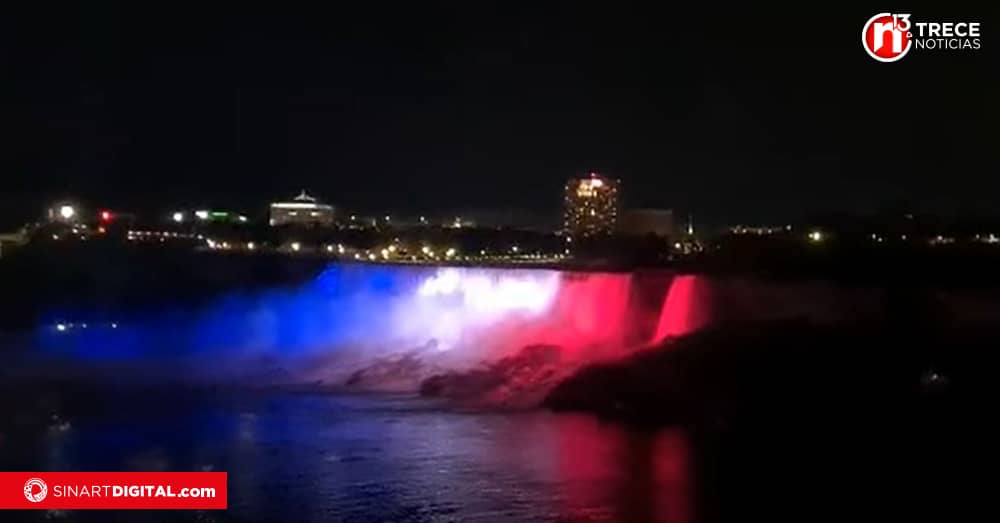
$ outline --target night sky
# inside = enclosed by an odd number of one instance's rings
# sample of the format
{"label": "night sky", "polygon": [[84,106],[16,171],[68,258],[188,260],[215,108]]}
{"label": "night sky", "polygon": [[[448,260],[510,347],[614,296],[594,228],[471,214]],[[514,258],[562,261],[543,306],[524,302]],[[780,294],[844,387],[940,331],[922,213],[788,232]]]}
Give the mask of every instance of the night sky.
{"label": "night sky", "polygon": [[874,62],[860,47],[863,22],[885,7],[850,7],[828,2],[811,12],[774,7],[679,7],[665,1],[634,8],[617,2],[476,2],[330,2],[312,7],[192,4],[163,3],[157,10],[138,2],[68,6],[29,1],[0,17],[0,65],[3,69],[0,222],[4,227],[36,217],[50,199],[74,195],[96,205],[150,212],[181,206],[231,206],[262,214],[267,202],[305,189],[336,205],[365,212],[433,213],[440,210],[519,209],[545,217],[558,213],[565,178],[595,170],[621,178],[627,205],[672,207],[708,222],[781,220],[819,209],[866,212],[902,207],[933,212],[986,212],[999,207],[997,53],[1000,24],[992,24],[985,7],[971,9],[948,3],[905,2],[914,19],[982,21],[983,49],[976,51],[915,51],[893,65]]}

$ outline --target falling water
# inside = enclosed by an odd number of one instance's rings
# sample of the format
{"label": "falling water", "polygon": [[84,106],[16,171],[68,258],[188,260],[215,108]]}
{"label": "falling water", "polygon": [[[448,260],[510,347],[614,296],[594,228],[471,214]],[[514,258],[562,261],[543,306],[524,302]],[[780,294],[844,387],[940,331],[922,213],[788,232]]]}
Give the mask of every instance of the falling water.
{"label": "falling water", "polygon": [[704,326],[706,319],[703,287],[703,283],[699,277],[691,275],[680,275],[675,277],[669,288],[662,307],[655,335],[653,339],[654,343],[658,343],[667,338],[685,335]]}
{"label": "falling water", "polygon": [[41,342],[46,352],[83,363],[190,361],[198,374],[224,373],[237,369],[242,362],[266,359],[271,366],[343,354],[370,359],[403,352],[429,356],[451,365],[467,365],[500,359],[533,345],[557,346],[563,358],[577,361],[622,351],[628,322],[629,293],[633,278],[631,274],[585,273],[530,269],[455,268],[362,265],[332,265],[307,284],[296,288],[270,289],[226,294],[195,310],[165,309],[144,319],[110,329],[93,328],[68,332],[49,327],[41,329]]}

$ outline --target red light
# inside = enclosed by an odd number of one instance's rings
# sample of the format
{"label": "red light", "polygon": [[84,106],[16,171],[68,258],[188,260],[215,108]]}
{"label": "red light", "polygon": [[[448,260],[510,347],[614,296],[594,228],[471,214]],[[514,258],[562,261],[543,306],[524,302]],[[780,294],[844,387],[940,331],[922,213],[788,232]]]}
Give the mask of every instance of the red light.
{"label": "red light", "polygon": [[112,220],[113,216],[114,215],[110,212],[112,211],[105,210],[101,211],[100,216],[101,220],[105,222],[110,221]]}
{"label": "red light", "polygon": [[703,299],[704,291],[704,281],[702,277],[691,275],[679,275],[674,278],[670,285],[662,307],[656,333],[652,343],[659,343],[668,337],[685,335],[701,328],[707,323],[706,304]]}

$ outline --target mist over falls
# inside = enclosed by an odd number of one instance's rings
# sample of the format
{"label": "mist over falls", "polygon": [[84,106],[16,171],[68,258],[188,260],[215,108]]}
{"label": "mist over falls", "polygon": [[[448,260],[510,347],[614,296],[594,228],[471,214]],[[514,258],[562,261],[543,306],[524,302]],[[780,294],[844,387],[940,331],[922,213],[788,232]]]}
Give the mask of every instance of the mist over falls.
{"label": "mist over falls", "polygon": [[[303,384],[366,390],[415,392],[476,402],[530,405],[583,365],[622,358],[652,346],[670,347],[670,339],[700,330],[741,323],[802,318],[814,323],[839,324],[871,320],[884,321],[896,302],[878,288],[850,288],[823,281],[782,282],[676,274],[665,271],[622,273],[575,272],[533,269],[497,269],[333,263],[302,284],[222,293],[197,306],[163,306],[127,319],[83,320],[66,311],[52,311],[52,320],[38,326],[35,348],[23,360],[25,367],[41,376],[72,374],[112,381],[216,383],[247,385]],[[968,311],[999,310],[966,303],[948,294],[934,295],[954,318],[969,316]]]}
{"label": "mist over falls", "polygon": [[[689,305],[667,295],[672,275],[642,276],[629,273],[593,273],[530,269],[505,269],[334,264],[304,285],[227,293],[196,308],[166,307],[135,320],[118,324],[93,323],[84,329],[78,320],[70,329],[54,329],[55,323],[39,326],[38,339],[48,362],[70,362],[75,369],[143,368],[143,379],[273,383],[317,383],[383,390],[418,390],[425,379],[447,373],[489,370],[514,373],[509,379],[537,373],[531,380],[547,379],[591,361],[619,357],[653,341],[657,323]],[[666,299],[674,312],[660,310]]]}

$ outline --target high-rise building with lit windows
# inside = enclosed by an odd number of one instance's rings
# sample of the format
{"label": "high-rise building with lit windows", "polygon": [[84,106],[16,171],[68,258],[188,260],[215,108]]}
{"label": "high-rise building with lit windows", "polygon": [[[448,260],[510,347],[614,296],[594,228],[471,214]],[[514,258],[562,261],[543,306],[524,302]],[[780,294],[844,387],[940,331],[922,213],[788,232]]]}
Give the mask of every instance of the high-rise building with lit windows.
{"label": "high-rise building with lit windows", "polygon": [[619,191],[620,181],[592,173],[587,177],[570,179],[565,185],[563,229],[568,236],[581,238],[612,233],[615,229],[619,210]]}

